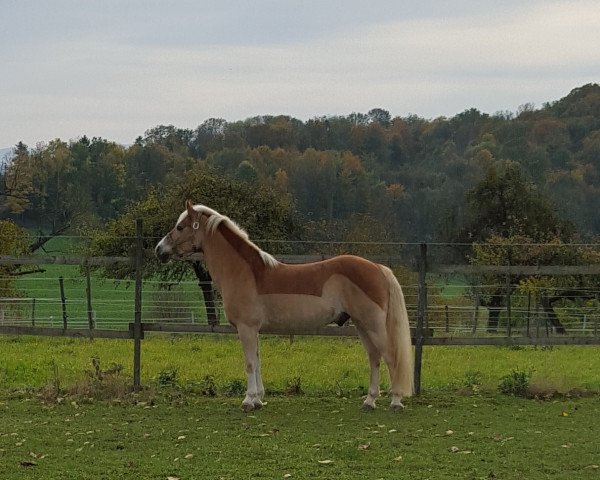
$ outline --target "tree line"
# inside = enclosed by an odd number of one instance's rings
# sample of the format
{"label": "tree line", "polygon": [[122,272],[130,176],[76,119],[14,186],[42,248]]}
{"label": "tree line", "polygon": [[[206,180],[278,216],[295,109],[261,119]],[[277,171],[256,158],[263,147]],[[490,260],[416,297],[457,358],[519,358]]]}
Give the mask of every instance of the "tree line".
{"label": "tree line", "polygon": [[481,239],[491,234],[536,236],[560,233],[564,236],[577,234],[588,239],[600,233],[600,191],[600,85],[592,84],[576,88],[565,97],[538,109],[526,104],[515,113],[503,112],[489,115],[472,108],[450,118],[393,117],[382,108],[343,116],[321,117],[303,121],[287,116],[262,116],[234,122],[210,118],[193,130],[162,125],[152,128],[127,147],[105,139],[85,136],[69,141],[57,139],[32,149],[19,142],[0,175],[0,210],[2,217],[14,219],[19,224],[49,228],[99,226],[122,215],[128,206],[145,199],[151,191],[171,189],[191,172],[208,173],[268,187],[291,200],[302,224],[312,223],[326,237],[352,230],[375,240],[416,241],[465,241]]}

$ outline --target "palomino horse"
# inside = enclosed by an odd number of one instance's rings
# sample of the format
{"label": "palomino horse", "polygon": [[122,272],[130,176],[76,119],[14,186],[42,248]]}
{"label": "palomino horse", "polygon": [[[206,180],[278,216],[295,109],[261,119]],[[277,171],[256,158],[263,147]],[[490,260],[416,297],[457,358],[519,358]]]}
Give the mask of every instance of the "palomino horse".
{"label": "palomino horse", "polygon": [[247,412],[261,407],[264,393],[259,356],[258,334],[261,329],[283,333],[292,333],[323,326],[338,318],[351,318],[367,352],[371,369],[370,386],[363,407],[372,409],[379,394],[379,367],[382,356],[388,367],[391,381],[391,409],[402,408],[401,398],[413,394],[413,362],[409,323],[403,294],[400,285],[389,268],[355,256],[343,255],[319,262],[299,265],[283,264],[251,242],[246,233],[229,218],[203,205],[193,205],[188,199],[185,211],[180,215],[175,226],[156,246],[155,253],[163,263],[173,258],[185,260],[201,256],[217,288],[221,292],[225,314],[229,322],[236,327],[244,351],[247,377],[247,391],[241,407]]}

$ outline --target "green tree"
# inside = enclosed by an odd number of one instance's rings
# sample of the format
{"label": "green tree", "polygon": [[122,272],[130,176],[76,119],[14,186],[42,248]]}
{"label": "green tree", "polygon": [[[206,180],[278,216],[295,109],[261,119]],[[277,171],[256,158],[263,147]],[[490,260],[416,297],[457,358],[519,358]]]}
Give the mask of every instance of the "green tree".
{"label": "green tree", "polygon": [[18,214],[25,211],[29,205],[30,201],[29,197],[33,191],[33,167],[28,147],[20,141],[13,150],[13,154],[5,163],[0,174],[0,212]]}
{"label": "green tree", "polygon": [[[299,234],[294,207],[287,196],[282,196],[272,189],[203,173],[188,174],[183,182],[171,185],[159,191],[152,191],[146,198],[131,205],[122,216],[109,222],[106,227],[89,232],[90,237],[89,254],[103,256],[130,256],[135,248],[135,219],[140,218],[144,220],[145,273],[146,277],[158,277],[165,282],[177,281],[193,271],[200,283],[208,311],[209,319],[214,317],[212,288],[205,286],[210,277],[198,262],[173,262],[163,266],[154,258],[153,250],[158,240],[173,228],[179,215],[183,211],[186,199],[204,204],[230,217],[250,234],[262,248],[272,253],[289,253],[289,247],[279,241],[297,238]],[[116,264],[100,270],[108,278],[131,278],[134,273],[133,266]]]}
{"label": "green tree", "polygon": [[[468,220],[465,228],[462,232],[462,241],[496,245],[491,249],[498,257],[490,256],[489,251],[476,246],[473,261],[480,264],[489,261],[494,265],[519,264],[520,260],[515,256],[520,252],[505,246],[518,237],[524,242],[545,242],[551,239],[570,239],[574,231],[570,224],[559,219],[549,200],[539,192],[533,184],[525,179],[518,164],[510,161],[505,161],[494,164],[484,179],[467,193]],[[490,311],[488,322],[488,331],[496,331],[501,308],[504,304],[506,292],[499,285],[504,285],[503,278],[494,277],[486,279],[485,284],[494,285],[482,298],[482,302]],[[498,244],[506,247],[500,250]]]}
{"label": "green tree", "polygon": [[527,236],[539,241],[557,235],[568,239],[573,233],[573,226],[568,222],[559,219],[551,203],[534,184],[525,178],[518,163],[510,161],[501,161],[495,163],[489,170],[485,178],[466,194],[466,200],[468,215],[466,227],[463,229],[461,241],[484,241],[493,235],[505,238],[517,235]]}
{"label": "green tree", "polygon": [[[565,328],[556,310],[556,306],[568,306],[571,310],[575,310],[587,302],[598,302],[595,293],[600,287],[600,282],[595,275],[563,275],[551,277],[512,275],[510,279],[510,293],[503,286],[506,280],[499,276],[489,274],[482,276],[479,283],[485,286],[479,291],[481,303],[489,308],[488,330],[493,332],[497,330],[500,313],[506,295],[518,290],[525,295],[530,294],[539,301],[547,317],[549,325],[559,333],[565,333]],[[537,243],[534,239],[523,236],[515,236],[507,238],[492,236],[484,243],[474,244],[471,262],[476,265],[493,265],[504,266],[508,264],[515,266],[544,265],[596,265],[600,263],[600,255],[596,247],[585,245],[567,245],[558,237],[548,238],[545,243]]]}
{"label": "green tree", "polygon": [[[27,240],[26,232],[11,221],[7,220],[0,220],[0,255],[19,256],[28,253]],[[16,277],[19,273],[20,269],[19,265],[0,265],[0,297],[7,298],[22,296],[15,284]],[[14,303],[8,302],[6,303],[0,302],[0,313],[3,319],[5,313],[20,308]]]}

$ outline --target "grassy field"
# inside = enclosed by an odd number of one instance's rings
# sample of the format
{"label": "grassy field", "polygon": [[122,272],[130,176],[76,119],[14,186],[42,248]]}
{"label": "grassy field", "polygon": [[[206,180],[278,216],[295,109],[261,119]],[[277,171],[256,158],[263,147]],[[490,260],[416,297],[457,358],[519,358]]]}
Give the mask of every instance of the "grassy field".
{"label": "grassy field", "polygon": [[[131,382],[131,341],[23,337],[0,337],[0,478],[145,479],[336,478],[410,479],[491,478],[598,478],[600,462],[598,432],[600,421],[599,379],[600,357],[597,347],[518,348],[478,347],[426,347],[423,368],[423,396],[406,400],[406,409],[399,413],[390,412],[383,397],[376,412],[362,412],[360,406],[369,375],[365,355],[357,339],[297,337],[291,345],[288,338],[264,337],[262,342],[263,374],[268,392],[266,408],[247,416],[239,409],[244,385],[243,362],[238,340],[230,336],[184,336],[156,335],[144,340],[142,350],[142,393],[126,394]],[[531,383],[544,400],[499,395],[497,385],[514,370],[532,372]],[[545,398],[555,390],[566,392],[586,388],[585,395],[561,395]],[[116,364],[124,367],[118,374],[102,373]]]}
{"label": "grassy field", "polygon": [[597,398],[565,399],[557,401],[538,401],[495,396],[427,395],[408,402],[404,412],[396,413],[384,409],[363,413],[352,398],[275,397],[260,411],[248,416],[240,411],[237,400],[222,398],[189,398],[184,401],[121,403],[107,402],[48,404],[26,399],[7,399],[0,402],[0,477],[15,480],[37,478],[101,479],[129,478],[142,479],[322,479],[460,479],[545,479],[598,478],[600,459],[598,433],[600,426],[600,403]]}
{"label": "grassy field", "polygon": [[[543,348],[525,347],[425,347],[422,376],[424,390],[443,390],[462,387],[476,380],[482,389],[495,390],[503,377],[515,370],[532,373],[531,382],[541,390],[556,390],[563,393],[576,389],[600,391],[600,348],[589,346]],[[292,384],[299,384],[307,394],[361,395],[368,382],[368,368],[366,356],[358,340],[353,338],[331,338],[295,337],[293,344],[287,337],[263,336],[261,340],[261,356],[266,387],[275,392],[283,392]],[[14,337],[0,336],[0,351],[2,355],[0,366],[0,389],[7,390],[42,387],[57,381],[65,387],[81,381],[91,367],[91,358],[96,358],[104,370],[115,364],[123,367],[123,375],[132,375],[132,342],[123,340],[95,340],[35,337]],[[235,336],[199,335],[157,335],[146,337],[142,344],[142,381],[148,386],[167,371],[179,385],[198,383],[208,376],[214,377],[218,388],[223,389],[232,383],[244,381],[243,360],[240,343]],[[384,372],[382,379],[385,388],[387,380]]]}

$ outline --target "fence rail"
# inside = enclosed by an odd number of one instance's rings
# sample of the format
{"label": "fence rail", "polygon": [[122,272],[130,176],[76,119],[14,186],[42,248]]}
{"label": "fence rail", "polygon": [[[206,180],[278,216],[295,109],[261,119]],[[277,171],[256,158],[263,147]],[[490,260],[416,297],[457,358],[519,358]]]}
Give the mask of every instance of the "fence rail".
{"label": "fence rail", "polygon": [[[562,308],[561,315],[568,320],[562,335],[555,334],[556,327],[550,323],[548,309],[541,306],[540,299],[529,294],[515,294],[510,277],[600,276],[600,265],[537,265],[533,266],[501,265],[459,265],[437,264],[429,259],[427,245],[420,244],[414,260],[416,279],[403,286],[410,318],[412,341],[415,346],[415,380],[417,393],[420,389],[422,353],[425,346],[502,345],[600,345],[599,327],[600,321],[600,281],[598,289],[580,287],[579,294],[597,300],[587,307]],[[201,334],[235,334],[235,328],[227,324],[209,324],[198,312],[208,304],[201,297],[197,282],[179,282],[164,289],[160,282],[142,281],[143,261],[143,243],[139,224],[137,247],[133,257],[29,256],[0,256],[0,265],[44,265],[107,266],[125,262],[135,267],[135,280],[112,285],[112,290],[91,280],[89,268],[83,268],[78,279],[59,279],[60,285],[48,285],[48,278],[32,278],[29,292],[44,294],[51,290],[56,293],[50,298],[4,296],[0,289],[0,334],[130,339],[134,341],[134,388],[139,388],[141,342],[146,332],[194,333]],[[347,337],[358,336],[353,325],[331,326],[294,331],[292,335],[312,335]],[[460,275],[469,279],[469,292],[459,286],[458,293],[439,293],[445,286],[436,284],[440,279]],[[277,258],[288,263],[303,263],[325,259],[331,255],[282,255]],[[501,291],[504,287],[506,291],[495,306],[484,305],[480,298],[485,290]],[[370,259],[392,266],[406,266],[407,256],[372,256]],[[494,275],[507,280],[492,284],[476,280],[488,275]],[[495,308],[497,324],[494,333],[489,332],[487,323]],[[220,318],[224,318],[221,301],[217,298],[211,306]],[[290,332],[272,330],[260,333],[289,336]],[[118,288],[129,290],[122,298],[114,298]],[[93,292],[102,288],[105,301],[94,297]],[[83,293],[76,298],[72,293],[74,288]]]}

